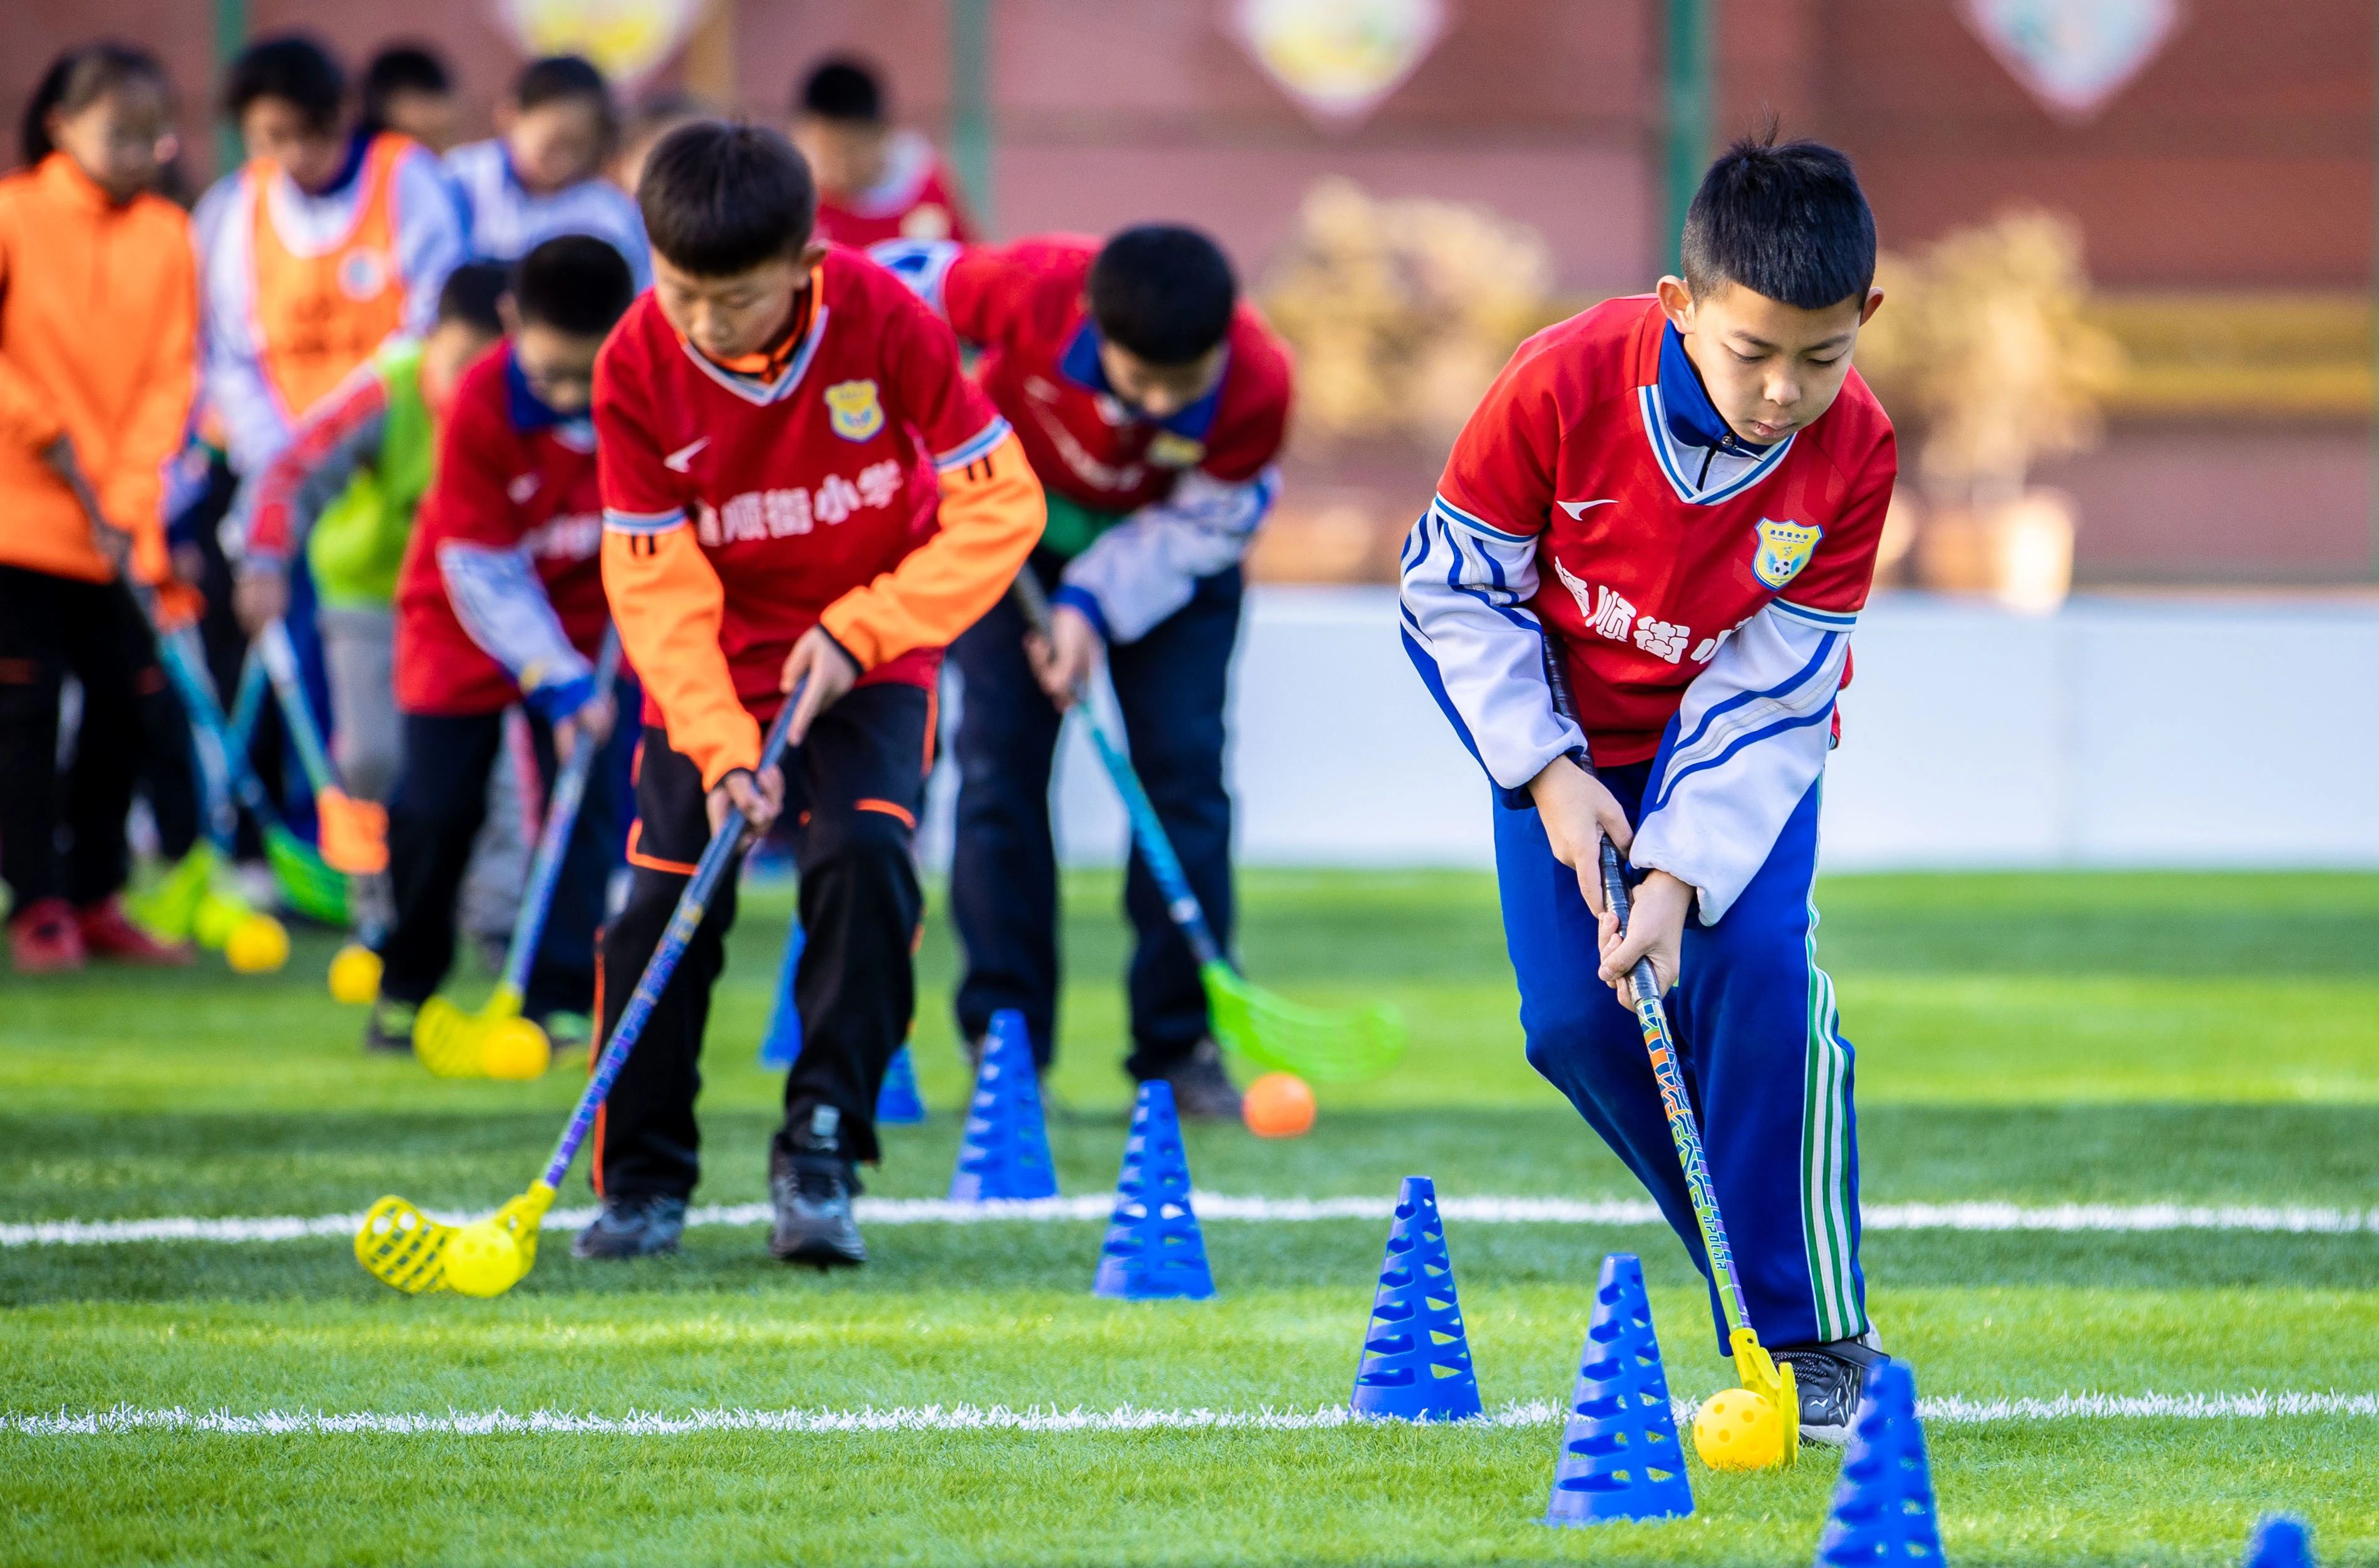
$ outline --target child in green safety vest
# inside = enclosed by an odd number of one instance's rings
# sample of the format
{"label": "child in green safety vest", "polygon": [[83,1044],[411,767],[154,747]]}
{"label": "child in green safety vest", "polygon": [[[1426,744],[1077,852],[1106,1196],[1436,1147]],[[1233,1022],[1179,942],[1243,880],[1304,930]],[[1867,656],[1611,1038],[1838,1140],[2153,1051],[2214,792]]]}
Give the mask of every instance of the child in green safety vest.
{"label": "child in green safety vest", "polygon": [[280,455],[244,484],[223,529],[226,550],[238,562],[234,608],[251,634],[287,609],[287,562],[302,549],[317,590],[319,625],[331,687],[332,754],[347,790],[358,798],[383,802],[398,772],[400,728],[392,693],[393,593],[417,505],[431,483],[438,416],[465,369],[503,336],[498,304],[507,286],[509,268],[489,262],[457,267],[441,289],[436,324],[424,339],[393,338],[307,413]]}

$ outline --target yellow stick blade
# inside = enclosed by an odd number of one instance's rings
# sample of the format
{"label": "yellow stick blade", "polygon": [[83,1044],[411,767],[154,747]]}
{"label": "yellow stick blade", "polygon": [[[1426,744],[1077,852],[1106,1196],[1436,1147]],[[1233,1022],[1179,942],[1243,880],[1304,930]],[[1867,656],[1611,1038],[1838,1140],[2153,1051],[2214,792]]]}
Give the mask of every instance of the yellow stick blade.
{"label": "yellow stick blade", "polygon": [[412,1295],[443,1289],[442,1256],[454,1228],[434,1221],[410,1201],[392,1195],[381,1198],[368,1212],[355,1238],[356,1259],[367,1271],[388,1285]]}
{"label": "yellow stick blade", "polygon": [[1796,1463],[1799,1441],[1798,1402],[1793,1369],[1789,1363],[1777,1363],[1759,1343],[1754,1330],[1746,1326],[1735,1329],[1729,1337],[1742,1386],[1768,1400],[1780,1425],[1779,1444],[1782,1465],[1789,1466]]}
{"label": "yellow stick blade", "polygon": [[555,1189],[539,1181],[498,1212],[495,1220],[512,1233],[521,1254],[523,1273],[534,1265],[541,1222],[555,1198]]}
{"label": "yellow stick blade", "polygon": [[479,1022],[441,997],[433,997],[423,1003],[416,1017],[413,1036],[416,1056],[436,1076],[456,1078],[485,1076],[483,1043]]}

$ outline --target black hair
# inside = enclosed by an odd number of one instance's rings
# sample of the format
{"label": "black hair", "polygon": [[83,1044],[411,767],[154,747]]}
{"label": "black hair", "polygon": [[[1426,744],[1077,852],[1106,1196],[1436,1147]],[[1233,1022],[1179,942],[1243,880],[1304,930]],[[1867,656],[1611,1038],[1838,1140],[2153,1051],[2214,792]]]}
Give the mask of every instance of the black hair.
{"label": "black hair", "polygon": [[375,132],[388,128],[387,104],[398,94],[411,92],[442,97],[454,91],[452,76],[441,56],[426,44],[402,43],[384,46],[370,59],[363,77],[361,90],[363,128]]}
{"label": "black hair", "polygon": [[812,237],[817,203],[815,184],[806,163],[782,133],[768,127],[704,120],[679,127],[662,138],[647,157],[636,198],[653,250],[674,266],[700,276],[725,277],[800,253]]}
{"label": "black hair", "polygon": [[1125,229],[1112,237],[1100,251],[1089,274],[1088,292],[1091,311],[1102,334],[1123,349],[1155,366],[1179,366],[1194,361],[1224,341],[1231,324],[1238,293],[1230,265],[1215,242],[1200,231],[1180,225],[1145,224]]}
{"label": "black hair", "polygon": [[616,128],[617,111],[609,83],[599,68],[584,57],[573,54],[555,54],[536,59],[523,68],[514,80],[511,95],[517,108],[525,112],[553,103],[585,100],[596,107],[608,135]]}
{"label": "black hair", "polygon": [[441,325],[454,321],[465,322],[491,337],[501,337],[504,329],[498,302],[511,291],[512,268],[494,261],[470,261],[458,266],[449,273],[439,296],[436,319]]}
{"label": "black hair", "polygon": [[795,111],[827,120],[880,126],[886,118],[886,97],[878,73],[867,63],[853,56],[839,55],[824,60],[808,74],[796,98]]}
{"label": "black hair", "polygon": [[296,106],[311,130],[327,133],[336,129],[348,88],[346,74],[333,56],[310,35],[292,32],[260,41],[243,51],[230,67],[223,93],[224,109],[235,124],[255,102],[276,97]]}
{"label": "black hair", "polygon": [[545,241],[529,251],[519,263],[513,279],[513,294],[520,320],[537,322],[575,336],[597,337],[606,335],[635,298],[635,285],[627,262],[614,247],[597,236],[565,234]]}
{"label": "black hair", "polygon": [[20,149],[25,165],[37,164],[55,150],[46,124],[51,114],[76,115],[118,88],[133,81],[144,81],[169,94],[170,79],[157,57],[137,47],[115,42],[100,42],[70,50],[57,57],[42,78],[27,105],[19,127]]}
{"label": "black hair", "polygon": [[1709,169],[1689,208],[1683,233],[1682,267],[1688,288],[1704,296],[1732,283],[1802,309],[1820,309],[1866,296],[1873,281],[1878,248],[1873,216],[1848,157],[1830,147],[1807,139],[1778,143],[1773,124],[1763,134],[1735,141]]}

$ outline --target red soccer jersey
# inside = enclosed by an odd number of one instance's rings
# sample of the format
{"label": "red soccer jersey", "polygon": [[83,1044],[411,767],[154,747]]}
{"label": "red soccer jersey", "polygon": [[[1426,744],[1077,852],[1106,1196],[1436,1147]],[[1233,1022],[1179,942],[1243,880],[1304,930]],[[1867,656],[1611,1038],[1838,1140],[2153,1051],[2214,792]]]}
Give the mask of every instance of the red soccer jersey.
{"label": "red soccer jersey", "polygon": [[972,235],[942,160],[924,137],[903,132],[893,139],[885,175],[872,189],[841,199],[820,193],[815,227],[819,236],[857,250],[890,239],[972,241]]}
{"label": "red soccer jersey", "polygon": [[1285,439],[1292,386],[1288,350],[1248,304],[1240,304],[1228,334],[1226,365],[1219,385],[1202,401],[1159,423],[1138,416],[1105,390],[1084,292],[1099,242],[1064,235],[961,250],[941,279],[941,303],[959,337],[984,349],[977,374],[994,403],[1013,426],[1045,487],[1083,506],[1101,512],[1124,513],[1165,499],[1181,472],[1198,468],[1226,483],[1251,479],[1274,459]]}
{"label": "red soccer jersey", "polygon": [[[861,255],[835,248],[812,275],[815,301],[806,331],[772,382],[725,371],[677,336],[650,293],[639,299],[613,332],[598,365],[595,400],[607,525],[618,536],[660,537],[690,520],[720,592],[717,642],[744,709],[762,718],[775,712],[781,667],[792,645],[839,598],[892,571],[931,531],[935,472],[990,452],[1007,437],[1007,427],[961,369],[957,344],[946,326],[900,282]],[[917,646],[868,669],[862,681],[934,684],[941,647]],[[671,725],[660,704],[664,673],[647,667],[646,720]]]}
{"label": "red soccer jersey", "polygon": [[421,504],[401,571],[395,600],[395,680],[398,706],[407,714],[457,716],[495,712],[522,697],[513,676],[466,633],[452,601],[440,562],[440,546],[453,542],[500,552],[524,549],[574,647],[592,658],[610,620],[600,577],[601,504],[592,427],[586,419],[557,420],[526,392],[508,344],[477,361],[459,382],[440,439],[437,474]]}
{"label": "red soccer jersey", "polygon": [[1768,451],[1729,482],[1702,488],[1700,476],[1684,472],[1661,384],[1665,318],[1657,302],[1637,296],[1609,301],[1531,337],[1516,354],[1457,438],[1437,495],[1458,524],[1535,545],[1540,584],[1528,606],[1558,639],[1595,760],[1619,766],[1651,758],[1686,689],[1730,632],[1780,597],[1801,610],[1847,619],[1866,602],[1897,463],[1890,420],[1854,369],[1828,412]]}

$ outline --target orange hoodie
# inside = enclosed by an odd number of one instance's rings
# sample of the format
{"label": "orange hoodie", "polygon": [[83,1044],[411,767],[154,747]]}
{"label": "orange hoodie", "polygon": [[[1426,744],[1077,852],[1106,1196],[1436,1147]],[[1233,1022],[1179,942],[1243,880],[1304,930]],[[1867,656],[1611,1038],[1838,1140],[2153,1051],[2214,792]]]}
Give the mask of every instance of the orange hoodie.
{"label": "orange hoodie", "polygon": [[197,271],[186,215],[164,199],[146,194],[118,208],[68,155],[58,151],[35,167],[0,180],[0,563],[84,581],[102,582],[113,575],[73,492],[42,456],[59,435],[68,436],[108,523],[133,536],[135,570],[145,582],[163,582],[168,570],[162,512],[163,466],[180,446],[194,393]]}

